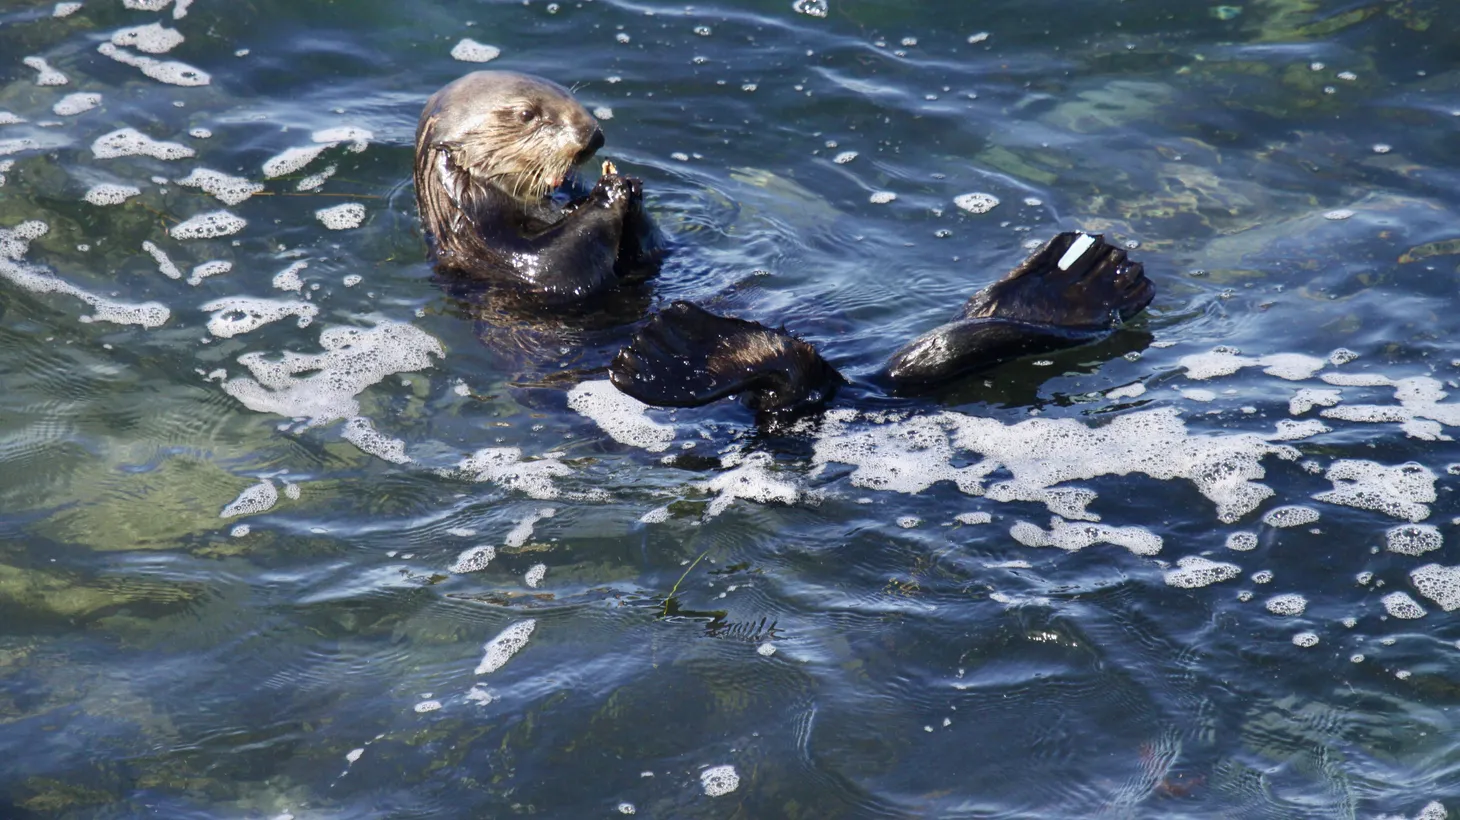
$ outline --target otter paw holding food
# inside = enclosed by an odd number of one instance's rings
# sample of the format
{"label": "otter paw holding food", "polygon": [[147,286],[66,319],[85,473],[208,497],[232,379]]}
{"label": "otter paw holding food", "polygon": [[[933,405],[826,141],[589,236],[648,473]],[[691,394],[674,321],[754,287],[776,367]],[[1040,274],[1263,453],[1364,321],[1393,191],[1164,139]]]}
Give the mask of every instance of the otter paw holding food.
{"label": "otter paw holding food", "polygon": [[538,77],[503,71],[478,71],[448,84],[428,100],[417,127],[414,178],[418,206],[430,252],[440,269],[527,292],[543,307],[577,307],[618,286],[621,277],[644,278],[654,275],[664,252],[662,238],[642,206],[642,182],[619,174],[611,163],[605,163],[605,175],[586,197],[564,207],[555,196],[574,191],[573,171],[602,148],[605,139],[596,119],[560,85]]}

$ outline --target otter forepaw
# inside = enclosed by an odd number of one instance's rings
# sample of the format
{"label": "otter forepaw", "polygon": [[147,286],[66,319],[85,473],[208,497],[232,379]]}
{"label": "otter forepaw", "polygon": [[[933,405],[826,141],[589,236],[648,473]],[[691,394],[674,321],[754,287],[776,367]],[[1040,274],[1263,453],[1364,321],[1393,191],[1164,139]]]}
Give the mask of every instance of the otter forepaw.
{"label": "otter forepaw", "polygon": [[600,177],[593,191],[593,197],[599,200],[604,207],[616,207],[622,205],[631,205],[642,200],[642,181],[632,177],[611,173]]}

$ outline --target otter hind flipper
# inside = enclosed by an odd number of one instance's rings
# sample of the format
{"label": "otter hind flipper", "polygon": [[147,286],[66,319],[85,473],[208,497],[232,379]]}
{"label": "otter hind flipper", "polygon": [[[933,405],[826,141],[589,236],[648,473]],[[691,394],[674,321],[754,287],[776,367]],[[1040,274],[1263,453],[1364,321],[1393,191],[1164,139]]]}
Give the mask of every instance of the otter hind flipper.
{"label": "otter hind flipper", "polygon": [[999,281],[978,292],[965,305],[956,319],[922,335],[895,353],[882,373],[895,388],[904,389],[932,385],[1015,358],[1040,354],[1097,341],[1144,310],[1155,296],[1155,286],[1144,274],[1143,264],[1129,260],[1125,251],[1106,242],[1101,235],[1067,232],[1057,235]]}
{"label": "otter hind flipper", "polygon": [[608,367],[613,384],[623,392],[649,405],[680,407],[701,406],[730,395],[740,394],[743,402],[756,411],[779,412],[817,405],[829,398],[843,380],[836,370],[824,361],[812,346],[783,330],[772,329],[758,323],[713,314],[687,302],[676,302],[650,319]]}
{"label": "otter hind flipper", "polygon": [[1087,330],[1113,328],[1139,314],[1154,299],[1155,287],[1145,276],[1143,264],[1128,259],[1126,251],[1105,241],[1102,235],[1073,232],[1060,233],[998,281],[975,294],[963,307],[959,318],[1002,318],[1035,324]]}

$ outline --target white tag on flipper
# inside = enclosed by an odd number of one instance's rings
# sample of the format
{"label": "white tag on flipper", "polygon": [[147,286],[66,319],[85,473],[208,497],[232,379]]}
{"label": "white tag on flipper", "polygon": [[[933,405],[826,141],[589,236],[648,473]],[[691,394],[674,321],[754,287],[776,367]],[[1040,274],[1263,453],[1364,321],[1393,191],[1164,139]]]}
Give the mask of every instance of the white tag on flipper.
{"label": "white tag on flipper", "polygon": [[1097,242],[1094,236],[1082,233],[1072,244],[1058,262],[1059,269],[1066,271],[1086,253]]}

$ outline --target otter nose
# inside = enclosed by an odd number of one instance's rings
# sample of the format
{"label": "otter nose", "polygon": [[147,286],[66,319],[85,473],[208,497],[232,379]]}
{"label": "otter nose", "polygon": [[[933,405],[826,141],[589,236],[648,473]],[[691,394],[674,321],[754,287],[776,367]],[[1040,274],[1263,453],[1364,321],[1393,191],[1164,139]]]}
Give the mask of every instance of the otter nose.
{"label": "otter nose", "polygon": [[595,127],[591,136],[587,141],[587,146],[579,153],[575,159],[575,164],[584,162],[593,156],[605,143],[605,138],[600,128]]}

